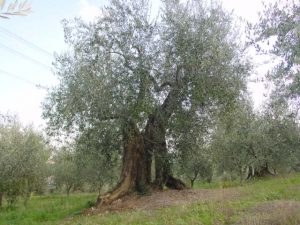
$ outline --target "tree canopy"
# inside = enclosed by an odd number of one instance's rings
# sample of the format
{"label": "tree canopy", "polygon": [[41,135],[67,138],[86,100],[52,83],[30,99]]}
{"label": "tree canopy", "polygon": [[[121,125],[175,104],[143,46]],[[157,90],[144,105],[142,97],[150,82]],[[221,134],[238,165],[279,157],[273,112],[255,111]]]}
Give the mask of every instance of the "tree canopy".
{"label": "tree canopy", "polygon": [[[277,92],[281,92],[282,97],[287,97],[290,99],[296,99],[298,102],[299,92],[299,70],[300,42],[299,38],[300,34],[299,18],[300,10],[300,4],[296,1],[284,1],[286,2],[276,1],[268,5],[266,4],[264,9],[261,13],[259,23],[253,25],[252,29],[253,33],[252,38],[259,51],[265,52],[277,57],[277,64],[269,74],[269,78],[275,83]],[[267,50],[265,46],[269,46]]]}

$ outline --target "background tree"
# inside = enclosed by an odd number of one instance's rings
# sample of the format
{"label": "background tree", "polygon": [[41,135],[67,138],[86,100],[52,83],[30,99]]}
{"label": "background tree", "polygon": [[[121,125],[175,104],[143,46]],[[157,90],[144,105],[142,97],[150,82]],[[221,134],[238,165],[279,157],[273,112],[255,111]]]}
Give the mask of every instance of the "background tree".
{"label": "background tree", "polygon": [[283,98],[278,99],[273,94],[272,101],[269,102],[262,115],[260,121],[262,129],[261,137],[263,141],[260,146],[264,151],[262,157],[265,161],[265,164],[272,168],[273,168],[274,172],[279,171],[285,172],[291,168],[296,164],[297,159],[300,159],[296,157],[299,150],[299,127],[294,116],[289,109],[287,102]]}
{"label": "background tree", "polygon": [[260,177],[268,175],[275,175],[277,171],[286,172],[297,165],[295,158],[299,151],[298,145],[299,139],[299,128],[287,106],[286,101],[279,102],[273,98],[266,106],[263,112],[255,114],[252,110],[251,105],[245,101],[239,102],[233,110],[226,114],[219,122],[212,138],[212,143],[211,147],[214,153],[215,163],[219,169],[219,172],[229,172],[230,175],[238,174],[241,181],[245,178]]}
{"label": "background tree", "polygon": [[256,118],[251,106],[251,102],[245,97],[243,97],[232,106],[232,108],[219,118],[213,134],[211,146],[214,157],[214,162],[218,170],[219,174],[228,173],[234,176],[239,175],[241,182],[244,178],[245,170],[252,164],[254,147],[256,140]]}
{"label": "background tree", "polygon": [[78,168],[76,164],[75,157],[75,153],[68,148],[67,147],[63,147],[57,151],[56,152],[53,158],[53,162],[54,162],[52,165],[53,169],[52,169],[54,177],[55,184],[57,188],[61,188],[65,190],[67,194],[68,195],[69,195],[71,190],[76,188],[76,187],[81,185],[81,180],[79,176],[79,173]]}
{"label": "background tree", "polygon": [[[287,1],[285,2],[277,1],[265,6],[265,8],[261,13],[259,23],[253,25],[253,42],[257,47],[260,52],[267,53],[276,57],[277,65],[268,73],[268,78],[276,85],[271,95],[271,99],[263,113],[261,121],[265,126],[263,127],[265,140],[263,144],[265,144],[265,152],[269,152],[269,161],[273,161],[272,166],[275,167],[287,168],[287,165],[294,167],[298,157],[295,157],[298,151],[296,146],[298,137],[298,126],[296,122],[299,109],[299,63],[300,29],[299,24],[300,6],[298,1]],[[291,160],[292,158],[297,159],[293,162]]]}
{"label": "background tree", "polygon": [[197,140],[195,144],[196,145],[192,146],[187,145],[186,147],[191,147],[187,149],[186,148],[179,160],[180,168],[179,166],[180,171],[179,172],[189,180],[191,187],[193,187],[196,180],[201,180],[207,182],[211,182],[212,180],[213,173],[213,169],[211,161],[211,156],[208,152],[208,147],[204,148],[203,142],[200,146]]}
{"label": "background tree", "polygon": [[252,25],[252,30],[253,32],[251,38],[257,49],[261,52],[270,54],[276,57],[277,64],[269,74],[269,78],[275,83],[276,91],[291,100],[299,100],[300,87],[299,83],[300,79],[299,74],[299,65],[300,53],[299,49],[300,43],[300,28],[299,24],[300,6],[298,1],[276,1],[268,5],[265,5],[265,9],[261,12],[260,16],[259,23]]}
{"label": "background tree", "polygon": [[0,192],[4,194],[9,206],[13,206],[19,196],[23,196],[26,204],[30,196],[33,191],[39,191],[45,186],[46,170],[46,163],[50,155],[50,151],[45,142],[44,138],[30,126],[26,127],[23,126],[14,118],[7,115],[0,125]]}
{"label": "background tree", "polygon": [[[121,145],[110,152],[123,150],[123,157],[121,175],[119,183],[113,191],[99,199],[98,203],[108,203],[132,191],[148,189],[151,185],[161,189],[165,185],[170,188],[180,189],[185,187],[184,183],[172,176],[167,141],[169,121],[180,116],[181,107],[190,110],[195,116],[206,104],[218,106],[234,100],[245,86],[244,79],[249,70],[248,62],[242,57],[242,51],[236,41],[237,33],[232,30],[231,17],[219,5],[208,7],[203,2],[191,1],[185,3],[175,0],[164,1],[160,17],[155,21],[151,20],[149,4],[146,0],[132,1],[112,0],[109,6],[103,9],[104,13],[96,22],[88,25],[79,20],[69,23],[65,21],[65,40],[72,50],[57,57],[55,65],[60,85],[51,91],[44,105],[44,115],[48,120],[49,133],[54,134],[61,131],[73,132],[75,136],[84,134],[87,130],[100,127],[106,131],[115,130],[115,138],[108,140],[112,143],[116,142]],[[155,160],[155,176],[152,180],[151,167],[152,160]],[[101,142],[101,136],[94,139]]]}
{"label": "background tree", "polygon": [[[170,135],[169,140],[169,145],[175,155],[175,161],[178,165],[174,168],[176,173],[184,177],[190,182],[191,187],[193,187],[195,181],[201,179],[211,183],[213,170],[211,149],[209,148],[211,131],[216,117],[217,111],[221,110],[207,105],[200,110],[198,110],[196,115],[191,109],[183,107],[180,112],[177,112],[178,116],[171,121],[169,131]],[[192,119],[191,117],[196,117]]]}

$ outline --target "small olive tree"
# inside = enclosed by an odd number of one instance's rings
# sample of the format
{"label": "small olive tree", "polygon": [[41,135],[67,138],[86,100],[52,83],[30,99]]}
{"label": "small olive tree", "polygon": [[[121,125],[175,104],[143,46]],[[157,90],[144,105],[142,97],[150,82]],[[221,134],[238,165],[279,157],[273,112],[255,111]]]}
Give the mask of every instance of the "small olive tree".
{"label": "small olive tree", "polygon": [[232,106],[230,110],[226,111],[218,120],[216,127],[214,130],[212,137],[211,147],[214,160],[218,173],[222,174],[225,173],[229,173],[231,175],[239,175],[241,180],[243,180],[244,173],[247,167],[252,163],[255,138],[253,135],[255,134],[255,114],[253,113],[251,105],[249,101],[245,99],[238,101]]}
{"label": "small olive tree", "polygon": [[7,201],[9,206],[13,206],[19,196],[23,196],[26,204],[32,192],[41,190],[45,184],[46,172],[46,163],[50,155],[50,151],[45,142],[44,138],[30,126],[22,126],[18,120],[10,116],[3,116],[0,125],[0,189],[1,195],[4,195]]}
{"label": "small olive tree", "polygon": [[55,163],[52,164],[53,170],[54,179],[56,187],[57,188],[63,189],[66,191],[67,195],[69,195],[72,189],[79,185],[80,181],[78,174],[78,171],[75,159],[75,154],[73,150],[72,152],[69,148],[63,147],[55,152],[55,154],[53,158],[53,162]]}
{"label": "small olive tree", "polygon": [[212,113],[207,110],[198,111],[197,117],[192,121],[185,119],[192,115],[187,111],[183,112],[181,118],[173,121],[172,134],[171,139],[174,140],[174,149],[176,154],[178,154],[177,161],[178,164],[176,172],[186,178],[190,182],[190,186],[193,187],[196,180],[201,180],[209,182],[212,180],[212,160],[211,153],[209,147],[209,129],[212,125],[213,120],[212,117]]}

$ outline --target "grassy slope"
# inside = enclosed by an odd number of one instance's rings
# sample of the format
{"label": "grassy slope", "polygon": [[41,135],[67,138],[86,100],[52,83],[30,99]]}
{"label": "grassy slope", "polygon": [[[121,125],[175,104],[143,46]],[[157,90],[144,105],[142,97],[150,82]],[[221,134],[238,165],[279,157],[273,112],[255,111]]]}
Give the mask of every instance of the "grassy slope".
{"label": "grassy slope", "polygon": [[[75,215],[87,206],[87,202],[91,200],[95,200],[96,196],[91,194],[82,194],[72,195],[68,198],[65,196],[57,196],[35,197],[31,199],[27,208],[19,206],[18,208],[12,211],[3,210],[0,214],[0,224],[20,224],[24,225],[39,224],[106,224],[116,225],[128,224],[132,225],[137,224],[153,225],[166,224],[232,224],[248,213],[248,209],[262,202],[278,200],[291,200],[300,201],[300,174],[296,174],[285,178],[281,177],[264,180],[259,180],[244,184],[239,190],[243,197],[229,201],[206,202],[199,200],[199,203],[186,206],[173,207],[148,211],[110,213],[102,215],[86,216]],[[217,188],[221,186],[236,186],[236,184],[225,183],[227,184],[198,185],[198,188]]]}

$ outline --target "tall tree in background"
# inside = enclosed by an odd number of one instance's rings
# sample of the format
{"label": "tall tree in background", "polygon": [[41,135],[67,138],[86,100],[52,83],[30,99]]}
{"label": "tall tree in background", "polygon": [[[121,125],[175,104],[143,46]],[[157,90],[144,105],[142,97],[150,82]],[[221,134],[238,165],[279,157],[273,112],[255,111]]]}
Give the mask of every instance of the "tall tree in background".
{"label": "tall tree in background", "polygon": [[234,103],[231,109],[218,118],[216,128],[213,133],[212,138],[211,147],[215,164],[219,173],[222,174],[238,175],[241,181],[244,179],[246,169],[253,164],[253,160],[255,152],[255,146],[257,141],[256,128],[256,117],[253,111],[251,101],[245,96]]}
{"label": "tall tree in background", "polygon": [[300,138],[299,126],[294,116],[291,112],[286,101],[280,97],[278,98],[276,97],[276,93],[272,93],[271,100],[267,103],[265,108],[260,118],[260,128],[261,126],[260,142],[258,154],[258,158],[260,158],[260,164],[261,168],[265,168],[269,170],[272,168],[274,175],[278,172],[285,172],[290,171],[296,169],[299,164],[299,136]]}
{"label": "tall tree in background", "polygon": [[[252,38],[255,45],[260,52],[269,54],[276,58],[277,65],[269,72],[268,77],[274,84],[275,89],[271,92],[271,98],[260,119],[262,132],[260,137],[265,139],[260,143],[263,150],[259,153],[262,162],[278,169],[284,165],[296,168],[298,150],[296,146],[298,142],[298,127],[295,121],[295,116],[299,116],[300,76],[299,77],[300,51],[300,6],[299,1],[275,1],[268,5],[265,5],[265,9],[261,12],[259,22],[252,27]],[[296,109],[292,112],[288,109]]]}
{"label": "tall tree in background", "polygon": [[[176,118],[180,118],[183,112],[189,112],[191,120],[199,115],[203,107],[227,105],[237,97],[245,86],[244,79],[249,70],[248,62],[243,58],[241,49],[236,40],[237,34],[233,29],[231,18],[219,5],[207,6],[201,1],[190,1],[181,4],[179,0],[165,0],[158,20],[151,20],[149,3],[145,0],[134,1],[112,0],[109,6],[103,9],[103,14],[95,23],[87,24],[78,19],[64,23],[65,40],[72,50],[58,56],[55,63],[56,73],[60,80],[60,85],[51,91],[44,105],[44,115],[48,120],[49,133],[54,135],[64,131],[73,136],[80,136],[97,127],[107,132],[114,132],[113,136],[100,136],[93,139],[100,142],[121,143],[112,149],[99,148],[105,154],[122,151],[123,159],[120,181],[117,186],[110,192],[98,199],[98,203],[109,203],[132,191],[143,191],[152,187],[161,188],[165,185],[170,188],[181,189],[186,187],[183,182],[173,177],[170,162],[167,141],[169,122]],[[155,160],[155,175],[152,179],[151,168],[152,160]]]}
{"label": "tall tree in background", "polygon": [[[299,73],[300,55],[300,5],[299,1],[277,1],[266,6],[260,15],[260,22],[253,26],[253,40],[259,51],[265,52],[277,57],[277,64],[269,74],[269,78],[276,84],[276,92],[281,92],[283,97],[289,97],[289,99],[299,99],[300,91],[300,77]],[[270,46],[267,49],[266,46]]]}

